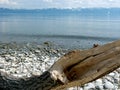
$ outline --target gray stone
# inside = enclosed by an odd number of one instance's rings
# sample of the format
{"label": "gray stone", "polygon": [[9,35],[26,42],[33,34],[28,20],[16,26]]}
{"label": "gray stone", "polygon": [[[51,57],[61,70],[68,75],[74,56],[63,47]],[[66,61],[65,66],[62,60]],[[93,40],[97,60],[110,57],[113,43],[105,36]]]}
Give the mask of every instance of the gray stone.
{"label": "gray stone", "polygon": [[104,87],[104,89],[114,89],[114,85],[110,82],[107,80],[105,80]]}

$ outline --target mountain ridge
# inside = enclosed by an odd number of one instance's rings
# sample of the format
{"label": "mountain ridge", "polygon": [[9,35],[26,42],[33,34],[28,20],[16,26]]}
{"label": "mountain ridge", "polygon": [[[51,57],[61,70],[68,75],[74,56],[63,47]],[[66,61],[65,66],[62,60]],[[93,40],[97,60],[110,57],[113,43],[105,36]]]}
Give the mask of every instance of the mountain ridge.
{"label": "mountain ridge", "polygon": [[14,9],[4,8],[0,8],[0,13],[1,15],[4,14],[2,15],[7,14],[37,14],[37,13],[41,15],[85,15],[83,16],[88,15],[92,15],[95,16],[93,15],[100,16],[98,15],[108,16],[106,15],[115,16],[120,16],[120,8],[84,8],[70,9],[59,9],[55,8],[41,9]]}

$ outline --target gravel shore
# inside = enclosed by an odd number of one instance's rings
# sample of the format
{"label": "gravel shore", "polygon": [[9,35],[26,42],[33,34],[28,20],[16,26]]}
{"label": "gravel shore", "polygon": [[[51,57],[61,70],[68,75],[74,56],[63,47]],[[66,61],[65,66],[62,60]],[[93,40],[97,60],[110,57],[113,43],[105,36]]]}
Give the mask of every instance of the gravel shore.
{"label": "gravel shore", "polygon": [[[52,44],[54,43],[48,42],[44,42],[43,44],[31,43],[19,43],[13,42],[11,43],[0,43],[0,71],[3,71],[14,76],[21,77],[31,77],[33,75],[40,75],[45,71],[49,69],[53,63],[57,60],[63,55],[69,51],[70,50],[60,48],[59,46]],[[81,87],[74,87],[67,89],[70,90],[120,90],[120,68],[103,77],[93,82],[88,83]]]}

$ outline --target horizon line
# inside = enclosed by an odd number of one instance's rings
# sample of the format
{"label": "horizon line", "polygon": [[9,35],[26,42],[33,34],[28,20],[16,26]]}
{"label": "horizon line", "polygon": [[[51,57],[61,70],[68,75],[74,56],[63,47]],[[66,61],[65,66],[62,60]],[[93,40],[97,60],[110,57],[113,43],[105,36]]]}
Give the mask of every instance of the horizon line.
{"label": "horizon line", "polygon": [[0,7],[0,9],[4,9],[15,10],[45,10],[50,9],[63,10],[74,10],[87,9],[120,9],[120,7],[108,7],[110,8],[106,7],[88,7],[84,8],[86,7],[82,8],[83,7],[77,8],[8,8]]}

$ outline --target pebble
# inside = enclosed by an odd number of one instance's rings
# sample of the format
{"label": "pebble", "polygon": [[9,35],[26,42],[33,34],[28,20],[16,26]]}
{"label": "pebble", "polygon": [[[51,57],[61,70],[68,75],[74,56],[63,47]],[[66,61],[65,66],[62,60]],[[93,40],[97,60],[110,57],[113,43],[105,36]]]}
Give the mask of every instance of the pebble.
{"label": "pebble", "polygon": [[103,84],[102,79],[97,79],[95,82],[95,88],[98,90],[103,90]]}
{"label": "pebble", "polygon": [[96,86],[104,84],[102,82],[102,79],[97,79],[95,82],[95,84]]}
{"label": "pebble", "polygon": [[0,69],[4,69],[4,64],[0,63]]}
{"label": "pebble", "polygon": [[114,77],[115,75],[115,73],[113,72],[107,75],[110,75],[108,76]]}
{"label": "pebble", "polygon": [[105,79],[104,82],[104,88],[107,89],[114,89],[114,85],[109,81]]}
{"label": "pebble", "polygon": [[85,85],[84,90],[88,90],[93,89],[95,88],[95,84],[93,83],[89,83]]}

